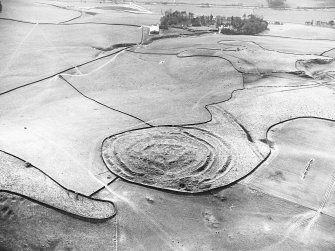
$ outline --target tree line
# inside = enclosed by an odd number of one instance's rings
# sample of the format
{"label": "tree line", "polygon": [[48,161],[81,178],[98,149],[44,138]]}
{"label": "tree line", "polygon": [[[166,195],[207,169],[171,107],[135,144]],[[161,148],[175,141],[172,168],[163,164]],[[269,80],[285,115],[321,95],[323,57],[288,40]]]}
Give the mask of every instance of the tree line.
{"label": "tree line", "polygon": [[191,26],[206,26],[215,24],[213,15],[207,16],[201,15],[203,16],[195,16],[195,14],[190,12],[188,13],[185,11],[180,11],[182,12],[176,11],[172,12],[172,10],[167,10],[169,11],[165,11],[165,15],[160,19],[160,26],[162,29],[166,29],[172,26],[184,27]]}
{"label": "tree line", "polygon": [[240,35],[252,35],[260,33],[266,30],[268,26],[268,22],[267,22],[260,17],[253,15],[247,15],[249,16],[244,16],[244,18],[238,17],[230,17],[230,25],[223,26],[221,33],[227,34]]}
{"label": "tree line", "polygon": [[286,3],[285,5],[286,0],[267,0],[268,4],[269,7],[272,8],[282,8],[286,7]]}
{"label": "tree line", "polygon": [[260,17],[253,15],[243,15],[243,17],[230,17],[218,16],[214,17],[212,14],[209,16],[201,15],[203,16],[197,16],[193,13],[184,11],[177,11],[167,10],[160,20],[160,29],[167,29],[170,27],[186,28],[191,26],[195,27],[200,26],[209,26],[214,25],[218,28],[220,27],[221,32],[225,34],[244,34],[251,35],[259,33],[267,29],[268,23]]}

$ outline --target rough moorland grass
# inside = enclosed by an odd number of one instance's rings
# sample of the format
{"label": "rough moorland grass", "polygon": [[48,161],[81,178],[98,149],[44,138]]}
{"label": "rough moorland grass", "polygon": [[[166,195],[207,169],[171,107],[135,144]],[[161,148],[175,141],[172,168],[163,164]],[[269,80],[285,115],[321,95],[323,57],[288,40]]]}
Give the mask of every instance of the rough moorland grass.
{"label": "rough moorland grass", "polygon": [[0,192],[0,250],[23,250],[58,249],[62,250],[71,249],[78,249],[82,250],[89,249],[93,250],[97,248],[101,250],[105,249],[114,250],[116,241],[116,223],[115,218],[100,223],[85,221],[76,218],[23,197],[5,192]]}
{"label": "rough moorland grass", "polygon": [[99,179],[104,183],[108,183],[110,179],[99,176],[107,170],[100,157],[100,147],[103,139],[111,134],[121,132],[130,128],[143,127],[141,121],[99,104],[86,98],[80,94],[63,80],[57,78],[50,81],[44,81],[0,96],[1,115],[4,122],[0,126],[0,149],[4,150],[21,158],[37,167],[68,189],[89,195],[103,186]]}
{"label": "rough moorland grass", "polygon": [[[207,104],[229,98],[230,94],[234,89],[242,87],[242,76],[227,62],[218,58],[205,58],[201,57],[181,58],[174,55],[147,55],[130,52],[124,52],[109,63],[108,59],[80,68],[83,73],[95,72],[82,76],[67,76],[68,80],[81,91],[87,95],[103,103],[135,115],[155,125],[196,123],[206,121],[210,118],[209,113],[203,108]],[[93,70],[101,67],[97,72]]]}
{"label": "rough moorland grass", "polygon": [[137,27],[121,26],[113,26],[102,24],[85,24],[63,25],[41,25],[25,24],[9,21],[1,21],[0,26],[3,34],[0,38],[1,49],[0,52],[1,59],[0,66],[1,66],[0,77],[1,82],[0,93],[30,82],[38,80],[74,66],[96,58],[99,52],[92,47],[109,47],[114,44],[127,43],[140,43],[142,35],[141,32]]}
{"label": "rough moorland grass", "polygon": [[113,216],[116,212],[112,204],[107,201],[103,201],[93,200],[87,197],[77,194],[72,191],[68,191],[59,185],[47,176],[33,166],[27,166],[24,162],[9,155],[3,152],[0,152],[0,189],[22,195],[57,209],[88,220],[104,220]]}
{"label": "rough moorland grass", "polygon": [[335,141],[334,135],[335,123],[318,119],[297,119],[280,125],[272,129],[268,136],[271,140],[275,142],[275,148],[273,151],[273,157],[258,171],[253,174],[251,185],[257,187],[263,191],[286,199],[295,203],[301,204],[317,210],[322,206],[325,199],[328,201],[321,210],[330,216],[334,216],[334,198],[326,198],[327,193],[332,193],[331,184],[335,170],[332,164],[334,160],[333,154],[331,149]]}

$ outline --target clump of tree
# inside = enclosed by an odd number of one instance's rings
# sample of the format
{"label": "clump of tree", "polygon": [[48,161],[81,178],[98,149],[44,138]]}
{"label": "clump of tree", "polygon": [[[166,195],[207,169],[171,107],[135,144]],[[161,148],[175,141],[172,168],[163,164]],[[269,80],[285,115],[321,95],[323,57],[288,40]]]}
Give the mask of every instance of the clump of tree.
{"label": "clump of tree", "polygon": [[219,16],[213,17],[213,15],[207,16],[204,15],[200,16],[195,16],[192,12],[188,13],[185,11],[175,11],[169,10],[165,11],[165,15],[160,19],[160,29],[167,29],[170,27],[186,28],[191,26],[195,27],[202,26],[207,26],[216,25],[217,28],[220,28],[221,32],[225,34],[238,34],[253,35],[261,32],[267,29],[268,23],[260,17],[253,15],[248,15],[250,16],[243,15],[243,17],[231,17]]}
{"label": "clump of tree", "polygon": [[268,22],[267,22],[260,17],[254,15],[250,15],[246,18],[245,14],[243,18],[239,17],[232,17],[228,18],[226,22],[222,25],[221,33],[225,34],[244,35],[252,35],[257,34],[266,30],[268,26]]}
{"label": "clump of tree", "polygon": [[285,0],[267,0],[268,4],[269,7],[272,8],[285,8],[286,6],[285,2],[287,1]]}
{"label": "clump of tree", "polygon": [[200,16],[196,16],[192,13],[191,12],[187,13],[186,11],[177,11],[167,10],[169,11],[165,11],[165,15],[160,19],[160,28],[165,29],[169,27],[182,27],[195,26],[193,27],[200,26],[205,26],[214,25],[215,21],[213,15],[207,16],[204,15]]}

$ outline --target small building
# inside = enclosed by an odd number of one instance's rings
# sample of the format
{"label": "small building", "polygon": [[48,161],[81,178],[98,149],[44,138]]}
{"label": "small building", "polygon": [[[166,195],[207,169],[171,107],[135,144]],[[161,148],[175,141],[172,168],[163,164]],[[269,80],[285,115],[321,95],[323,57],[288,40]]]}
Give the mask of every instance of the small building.
{"label": "small building", "polygon": [[159,28],[159,24],[155,25],[153,25],[149,26],[149,33],[150,35],[155,34],[159,34],[160,29]]}
{"label": "small building", "polygon": [[219,27],[216,27],[215,25],[211,25],[207,28],[210,28],[208,30],[211,32],[219,32]]}
{"label": "small building", "polygon": [[224,30],[236,31],[236,27],[235,29],[231,23],[227,23],[225,24],[221,24],[223,25],[219,26],[219,31],[218,29],[219,33],[221,33],[223,29]]}
{"label": "small building", "polygon": [[228,20],[223,20],[222,23],[223,28],[233,30],[234,28],[232,24],[232,19],[226,19]]}

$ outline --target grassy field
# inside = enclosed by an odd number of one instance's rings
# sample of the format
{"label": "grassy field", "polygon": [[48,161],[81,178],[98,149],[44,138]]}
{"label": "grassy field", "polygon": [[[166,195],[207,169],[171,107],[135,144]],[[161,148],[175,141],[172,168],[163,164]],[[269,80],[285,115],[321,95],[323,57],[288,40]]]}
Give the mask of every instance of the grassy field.
{"label": "grassy field", "polygon": [[100,250],[114,250],[116,247],[116,224],[115,217],[105,222],[93,222],[85,221],[63,213],[31,200],[20,196],[5,192],[0,192],[0,250],[64,250],[71,249],[88,250],[93,250],[97,248]]}
{"label": "grassy field", "polygon": [[159,3],[163,3],[174,4],[172,3],[181,4],[190,4],[199,5],[209,3],[209,4],[218,5],[250,5],[255,6],[263,4],[267,3],[266,2],[265,0],[255,0],[257,1],[251,0],[230,0],[222,2],[223,1],[217,0],[207,0],[209,1],[197,0],[193,1],[189,0],[175,0],[177,1],[171,0],[167,1],[161,0],[154,1],[150,0],[144,0],[138,2],[149,3],[154,2]]}
{"label": "grassy field", "polygon": [[[280,38],[268,36],[247,36],[241,35],[237,36],[231,35],[226,35],[212,34],[210,35],[205,35],[196,37],[187,37],[176,39],[172,39],[158,40],[148,46],[142,48],[140,47],[135,51],[144,52],[165,53],[173,53],[175,54],[191,48],[193,49],[197,48],[220,49],[223,47],[218,44],[221,41],[238,41],[242,44],[243,42],[255,42],[266,50],[273,50],[278,52],[300,54],[314,54],[318,55],[328,50],[333,48],[333,41],[323,40],[313,40],[313,46],[311,46],[311,40],[298,39],[294,38]],[[300,26],[302,30],[306,26]],[[332,39],[329,35],[327,39]],[[267,54],[269,52],[263,51]]]}
{"label": "grassy field", "polygon": [[[66,79],[82,92],[88,96],[108,105],[136,115],[138,117],[155,125],[170,124],[184,124],[200,122],[208,120],[210,114],[203,108],[205,104],[212,102],[217,102],[223,99],[227,99],[233,90],[241,87],[242,76],[228,63],[216,58],[211,59],[198,57],[190,58],[180,58],[174,55],[150,55],[128,52],[124,52],[111,62],[107,59],[78,69],[85,74],[83,76],[77,74],[66,76]],[[199,70],[198,65],[201,64],[203,68]],[[95,72],[94,69],[100,69]]]}
{"label": "grassy field", "polygon": [[[54,78],[7,94],[1,97],[0,101],[2,109],[1,114],[2,120],[0,134],[0,148],[18,156],[36,166],[65,187],[83,194],[89,195],[103,186],[101,181],[108,182],[104,176],[99,175],[107,170],[100,157],[100,148],[103,139],[112,134],[143,126],[143,122],[99,104],[82,96],[64,81],[58,78]],[[113,178],[111,174],[109,180]]]}
{"label": "grassy field", "polygon": [[[197,4],[199,5],[208,3],[212,5],[231,5],[252,6],[264,6],[264,7],[268,6],[268,5],[266,0],[225,0],[224,2],[219,0],[206,0],[208,1],[200,0],[167,0],[169,1],[163,0],[140,0],[137,2],[145,3],[149,3],[153,2],[158,3],[163,3],[174,4],[172,3],[181,4]],[[300,0],[302,1],[287,0],[286,3],[289,7],[294,8],[299,7],[297,6],[306,7],[313,7],[334,6],[335,4],[333,0],[316,1],[314,0]]]}
{"label": "grassy field", "polygon": [[333,50],[330,50],[324,53],[324,55],[330,57],[335,58],[335,49],[331,49]]}
{"label": "grassy field", "polygon": [[[294,86],[273,88],[265,87],[252,88],[239,92],[237,92],[231,100],[222,104],[218,105],[232,114],[236,117],[236,119],[248,129],[253,138],[258,140],[265,139],[267,129],[272,125],[281,121],[297,117],[306,116],[311,116],[331,119],[335,119],[335,114],[333,108],[333,91],[327,87],[313,84],[310,86]],[[322,95],[322,99],[318,98]],[[305,85],[305,82],[300,83]]]}
{"label": "grassy field", "polygon": [[106,189],[95,195],[100,198],[109,198],[116,202],[119,212],[117,218],[119,225],[119,238],[118,247],[123,250],[128,250],[140,248],[146,250],[154,250],[158,249],[169,250],[268,250],[283,250],[314,249],[331,250],[334,245],[332,236],[335,230],[333,223],[334,218],[321,214],[316,225],[304,237],[305,224],[299,225],[294,222],[302,215],[314,213],[312,211],[293,203],[267,195],[239,184],[226,189],[221,189],[208,193],[197,195],[187,196],[180,194],[169,193],[132,184],[119,180],[109,186],[113,193],[109,193]]}
{"label": "grassy field", "polygon": [[10,90],[24,84],[44,78],[56,73],[97,58],[100,53],[93,47],[108,47],[114,44],[125,43],[138,43],[141,41],[142,31],[136,27],[126,26],[117,26],[101,24],[87,24],[61,25],[57,26],[53,25],[44,25],[24,24],[16,22],[2,20],[0,24],[3,35],[0,39],[1,48],[0,53],[1,59],[0,64],[1,68],[0,75],[1,84],[0,89],[0,93]]}
{"label": "grassy field", "polygon": [[312,21],[310,20],[329,22],[329,21],[334,19],[334,13],[335,13],[333,9],[323,10],[294,10],[296,9],[290,10],[280,10],[266,9],[258,8],[260,9],[255,9],[254,13],[257,15],[263,16],[265,20],[274,21],[279,21],[287,23],[303,24],[307,21]]}
{"label": "grassy field", "polygon": [[41,1],[40,3],[36,2],[20,0],[3,0],[2,3],[3,8],[0,14],[0,18],[5,18],[18,19],[24,21],[36,23],[41,23],[45,22],[56,23],[67,21],[80,16],[80,12],[62,9],[47,5]]}
{"label": "grassy field", "polygon": [[[269,139],[275,143],[273,154],[270,160],[258,171],[252,176],[249,184],[262,191],[293,202],[327,214],[334,217],[335,213],[332,209],[333,205],[329,205],[330,197],[333,193],[334,187],[334,177],[335,173],[334,158],[332,147],[335,142],[334,133],[335,127],[333,122],[313,119],[300,119],[288,122],[272,128],[269,135]],[[325,211],[324,207],[329,207]]]}
{"label": "grassy field", "polygon": [[116,214],[116,212],[111,202],[93,200],[88,197],[85,197],[74,192],[66,190],[39,170],[28,163],[0,151],[0,166],[1,164],[0,175],[1,182],[0,189],[2,191],[9,191],[18,194],[24,195],[24,196],[40,202],[56,209],[64,211],[67,213],[81,217],[81,219],[102,220],[110,218]]}
{"label": "grassy field", "polygon": [[[174,33],[175,37],[143,42],[149,28],[140,26],[158,23],[162,12],[168,8],[191,11],[200,14],[220,14],[228,16],[252,13],[264,15],[265,19],[303,24],[307,20],[331,20],[334,12],[329,10],[269,10],[264,8],[226,7],[203,8],[193,5],[139,4],[149,10],[131,14],[126,4],[118,7],[94,1],[43,1],[39,3],[20,0],[6,0],[0,17],[19,20],[0,19],[0,149],[0,237],[0,250],[283,250],[335,250],[333,156],[335,111],[334,90],[334,33],[332,29],[293,24],[271,25],[270,30],[257,36],[231,36],[219,34],[185,34],[178,37],[175,29],[162,35]],[[261,5],[263,1],[232,1],[224,4],[239,3]],[[116,211],[114,218],[92,223],[88,218],[103,219],[113,216]],[[297,119],[302,116],[319,118]],[[312,5],[307,0],[300,5]]]}
{"label": "grassy field", "polygon": [[293,24],[285,24],[283,25],[271,25],[269,26],[269,30],[263,33],[262,35],[278,36],[287,37],[310,40],[315,39],[335,40],[335,29],[320,27],[303,25]]}
{"label": "grassy field", "polygon": [[[297,60],[304,61],[315,59],[326,60],[330,59],[326,57],[321,57],[316,55],[302,54],[306,47],[310,47],[308,41],[301,42],[291,38],[284,38],[279,40],[273,37],[257,36],[253,37],[247,36],[231,36],[209,35],[205,35],[198,38],[189,38],[169,39],[158,41],[142,48],[137,48],[136,53],[142,53],[161,54],[172,53],[177,54],[179,58],[221,58],[232,63],[236,70],[245,73],[252,73],[259,74],[281,72],[293,72],[298,71],[296,64]],[[310,49],[313,54],[320,54],[329,48],[332,48],[332,41],[318,41],[314,44],[319,46]],[[325,64],[324,67],[331,71],[332,68],[331,64]]]}
{"label": "grassy field", "polygon": [[221,49],[214,54],[212,50],[201,49],[199,50],[186,50],[179,54],[180,57],[188,57],[206,55],[219,57],[230,61],[238,71],[245,73],[260,74],[268,74],[274,72],[292,72],[296,71],[296,62],[298,59],[303,60],[311,59],[317,56],[305,55],[298,55],[286,54],[283,58],[283,54],[273,51],[265,50],[257,44],[253,42],[247,42],[223,40],[219,42]]}
{"label": "grassy field", "polygon": [[285,10],[276,10],[267,8],[251,7],[223,7],[215,6],[208,8],[203,8],[199,6],[193,5],[164,5],[156,4],[154,5],[144,5],[147,9],[154,13],[163,13],[167,10],[174,10],[191,12],[197,15],[208,15],[212,14],[214,16],[218,15],[225,16],[238,16],[253,14],[261,16],[266,20],[271,21],[279,21],[289,23],[303,24],[307,21],[312,21],[310,20],[319,21],[323,21],[327,22],[334,19],[334,10],[299,10],[295,9]]}

